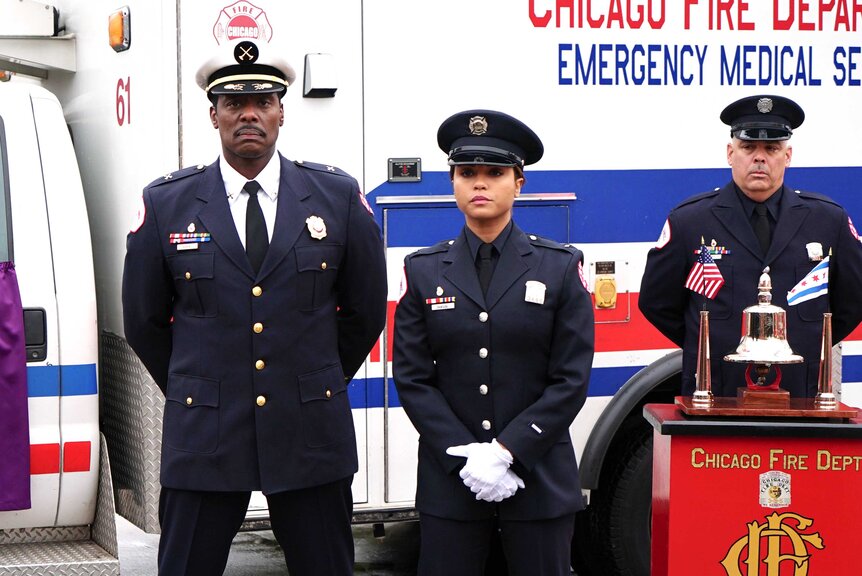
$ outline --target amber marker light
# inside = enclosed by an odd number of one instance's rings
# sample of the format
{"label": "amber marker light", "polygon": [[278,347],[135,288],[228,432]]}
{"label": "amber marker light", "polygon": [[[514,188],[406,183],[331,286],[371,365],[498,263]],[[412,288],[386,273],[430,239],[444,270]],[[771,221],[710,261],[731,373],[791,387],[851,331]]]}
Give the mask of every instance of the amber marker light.
{"label": "amber marker light", "polygon": [[109,43],[115,52],[121,52],[129,49],[131,41],[131,36],[130,13],[128,6],[125,6],[110,14],[109,18],[108,27]]}

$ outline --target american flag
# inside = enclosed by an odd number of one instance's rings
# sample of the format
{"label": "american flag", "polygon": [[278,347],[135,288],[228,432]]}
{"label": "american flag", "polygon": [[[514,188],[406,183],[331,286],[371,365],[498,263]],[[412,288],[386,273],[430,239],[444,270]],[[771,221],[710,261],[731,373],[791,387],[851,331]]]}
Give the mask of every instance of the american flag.
{"label": "american flag", "polygon": [[685,282],[685,287],[710,299],[714,299],[724,282],[722,275],[705,245],[701,245],[699,254]]}

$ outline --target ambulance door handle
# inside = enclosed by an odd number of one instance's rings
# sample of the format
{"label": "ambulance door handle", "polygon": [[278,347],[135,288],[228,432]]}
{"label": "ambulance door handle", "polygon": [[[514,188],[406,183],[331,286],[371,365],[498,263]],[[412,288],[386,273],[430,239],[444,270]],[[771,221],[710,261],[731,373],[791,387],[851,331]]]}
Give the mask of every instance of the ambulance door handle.
{"label": "ambulance door handle", "polygon": [[47,358],[46,319],[46,310],[39,308],[24,308],[24,318],[25,340],[27,362],[36,362],[43,361]]}

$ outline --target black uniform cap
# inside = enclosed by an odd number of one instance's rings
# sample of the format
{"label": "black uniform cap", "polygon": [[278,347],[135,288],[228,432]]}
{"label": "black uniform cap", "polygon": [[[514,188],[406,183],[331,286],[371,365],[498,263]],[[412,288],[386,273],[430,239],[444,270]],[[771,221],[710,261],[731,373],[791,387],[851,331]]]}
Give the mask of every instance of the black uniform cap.
{"label": "black uniform cap", "polygon": [[793,101],[785,97],[769,95],[758,95],[740,99],[726,107],[720,115],[722,122],[731,126],[731,135],[741,140],[768,141],[786,140],[790,138],[793,130],[803,123],[805,115],[801,107]]}
{"label": "black uniform cap", "polygon": [[438,129],[437,138],[438,146],[449,155],[448,165],[478,164],[506,166],[522,166],[537,162],[543,155],[543,145],[540,139],[526,124],[511,116],[501,112],[489,110],[469,110],[454,114],[444,121]]}
{"label": "black uniform cap", "polygon": [[210,95],[264,93],[276,92],[283,96],[288,86],[293,83],[296,75],[289,63],[272,48],[265,44],[261,45],[246,39],[221,46],[216,54],[201,65],[196,74],[196,83]]}

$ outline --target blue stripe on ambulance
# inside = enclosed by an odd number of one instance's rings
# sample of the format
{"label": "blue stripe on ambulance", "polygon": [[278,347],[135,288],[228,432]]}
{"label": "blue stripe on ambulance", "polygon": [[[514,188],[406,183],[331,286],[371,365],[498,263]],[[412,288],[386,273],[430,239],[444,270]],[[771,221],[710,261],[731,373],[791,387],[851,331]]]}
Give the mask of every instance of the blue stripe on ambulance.
{"label": "blue stripe on ambulance", "polygon": [[[614,395],[622,384],[645,366],[626,366],[622,367],[592,368],[588,396],[593,397]],[[384,393],[383,378],[372,378],[368,379],[354,379],[347,390],[352,409],[377,408],[384,408]],[[388,381],[388,407],[401,407],[399,399],[391,377]]]}
{"label": "blue stripe on ambulance", "polygon": [[[64,396],[96,395],[97,389],[96,364],[86,364],[84,365],[49,366],[33,366],[27,368],[28,396],[32,398],[39,397]],[[62,385],[62,394],[60,389]]]}
{"label": "blue stripe on ambulance", "polygon": [[[730,171],[726,168],[715,169],[619,170],[577,170],[555,171],[528,170],[525,193],[544,193],[573,192],[577,195],[571,221],[571,241],[577,243],[650,242],[656,241],[669,210],[689,196],[722,186],[730,180]],[[791,167],[785,179],[791,187],[827,195],[848,209],[850,216],[862,221],[862,214],[854,213],[853,208],[859,204],[857,187],[862,178],[862,167]],[[387,247],[431,245],[443,239],[454,237],[460,231],[462,219],[445,214],[445,210],[456,210],[454,205],[426,205],[440,209],[439,217],[435,218],[427,211],[422,214],[423,221],[421,227],[407,218],[388,220]],[[448,172],[424,172],[422,181],[409,184],[409,194],[418,200],[423,195],[448,195],[452,193]],[[377,218],[381,220],[384,206],[375,203],[376,199],[385,196],[406,194],[405,184],[386,182],[368,194]],[[529,207],[520,208],[516,203],[516,219],[524,231],[529,231]]]}

